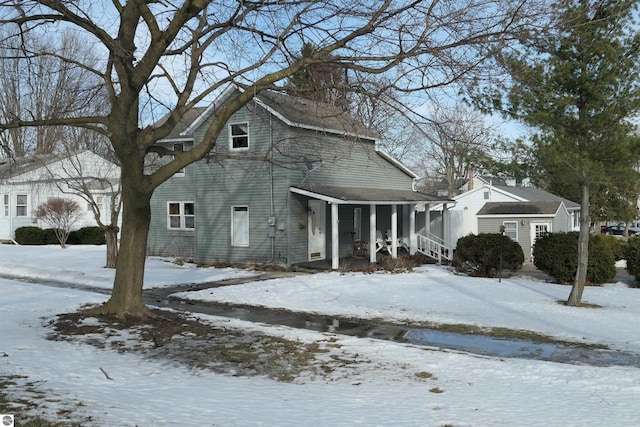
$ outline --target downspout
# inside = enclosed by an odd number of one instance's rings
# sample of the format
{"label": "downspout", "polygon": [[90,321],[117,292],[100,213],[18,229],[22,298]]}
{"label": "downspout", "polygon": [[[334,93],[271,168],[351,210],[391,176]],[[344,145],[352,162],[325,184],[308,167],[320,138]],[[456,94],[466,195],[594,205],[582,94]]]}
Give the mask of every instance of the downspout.
{"label": "downspout", "polygon": [[[274,190],[274,183],[273,162],[274,158],[273,149],[273,116],[270,112],[269,116],[270,144],[269,148],[271,155],[271,160],[269,165],[270,177],[270,200],[271,204],[270,209],[270,216],[275,217]],[[274,236],[270,237],[271,241],[271,258],[270,262],[274,262],[275,252],[275,237],[278,224],[274,224]],[[275,221],[277,223],[277,217]]]}

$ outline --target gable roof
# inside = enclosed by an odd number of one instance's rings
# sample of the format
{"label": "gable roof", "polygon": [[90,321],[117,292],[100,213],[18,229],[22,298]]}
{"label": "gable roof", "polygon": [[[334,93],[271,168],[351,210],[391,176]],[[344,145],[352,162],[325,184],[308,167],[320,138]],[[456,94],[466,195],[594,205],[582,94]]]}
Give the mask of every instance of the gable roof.
{"label": "gable roof", "polygon": [[564,205],[562,201],[550,201],[546,202],[488,202],[478,211],[477,216],[503,216],[507,215],[520,216],[554,216]]}
{"label": "gable roof", "polygon": [[[206,107],[194,107],[187,111],[173,129],[162,141],[168,141],[191,140],[193,136],[193,132],[186,133],[186,131],[191,125],[195,121],[206,111]],[[160,126],[168,120],[170,114],[167,114],[158,121],[154,126]]]}
{"label": "gable roof", "polygon": [[[380,140],[380,135],[337,106],[293,96],[271,90],[266,90],[257,94],[252,101],[283,121],[288,126],[341,135],[368,139],[375,141]],[[243,91],[243,87],[236,85],[230,85],[207,108],[201,107],[192,109],[188,115],[186,114],[173,131],[163,141],[192,138],[196,129],[212,116],[219,107],[236,91]]]}
{"label": "gable roof", "polygon": [[101,155],[87,149],[65,153],[54,153],[31,155],[13,158],[4,158],[0,159],[0,181],[16,177],[26,173],[34,171],[41,168],[46,167],[56,162],[75,157],[90,155],[94,155],[104,159]]}
{"label": "gable roof", "polygon": [[524,200],[534,202],[542,202],[559,201],[563,202],[566,208],[571,210],[580,208],[579,204],[559,196],[557,196],[544,190],[534,187],[518,187],[502,185],[495,185],[492,187],[504,191],[502,192],[510,193]]}
{"label": "gable roof", "polygon": [[460,201],[474,194],[474,193],[488,190],[497,192],[507,196],[513,197],[516,201],[525,202],[547,202],[558,201],[563,203],[566,209],[571,211],[581,209],[579,204],[535,187],[522,187],[503,185],[486,185],[481,187],[477,187],[473,189],[458,195],[453,198],[456,201]]}
{"label": "gable roof", "polygon": [[44,154],[42,155],[34,155],[15,158],[4,158],[0,159],[0,180],[8,179],[18,175],[32,171],[47,165],[59,159],[55,154]]}

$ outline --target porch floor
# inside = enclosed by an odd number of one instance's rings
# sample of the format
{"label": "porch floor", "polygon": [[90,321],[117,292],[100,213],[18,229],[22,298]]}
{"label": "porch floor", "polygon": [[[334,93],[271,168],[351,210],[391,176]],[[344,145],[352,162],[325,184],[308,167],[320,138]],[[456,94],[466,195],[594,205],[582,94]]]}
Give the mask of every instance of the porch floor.
{"label": "porch floor", "polygon": [[[339,258],[339,270],[345,271],[358,270],[370,265],[369,257],[356,257],[351,256],[347,257]],[[332,260],[329,258],[323,260],[304,262],[293,265],[300,268],[318,271],[332,271],[331,265]],[[379,263],[386,258],[391,256],[382,252],[377,254],[377,263]],[[408,252],[404,250],[399,251],[398,257],[408,256]]]}

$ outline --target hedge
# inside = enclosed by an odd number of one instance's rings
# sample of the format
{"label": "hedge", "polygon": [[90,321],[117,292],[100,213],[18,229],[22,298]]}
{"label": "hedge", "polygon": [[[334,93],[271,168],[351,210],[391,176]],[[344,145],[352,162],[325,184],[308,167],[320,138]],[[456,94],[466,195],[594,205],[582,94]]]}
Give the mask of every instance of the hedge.
{"label": "hedge", "polygon": [[[59,244],[53,228],[44,229],[32,226],[16,228],[15,237],[16,242],[22,245],[36,245]],[[70,233],[66,243],[68,245],[80,244],[87,245],[100,245],[105,244],[104,232],[98,227],[85,227]]]}
{"label": "hedge", "polygon": [[[567,233],[550,233],[540,237],[536,241],[533,250],[534,265],[540,270],[550,275],[562,283],[568,283],[574,281],[577,270],[578,260],[578,241],[579,233],[575,232]],[[593,284],[610,283],[615,277],[615,259],[612,248],[606,236],[598,235],[590,235],[589,244],[589,256],[587,268],[587,281]]]}

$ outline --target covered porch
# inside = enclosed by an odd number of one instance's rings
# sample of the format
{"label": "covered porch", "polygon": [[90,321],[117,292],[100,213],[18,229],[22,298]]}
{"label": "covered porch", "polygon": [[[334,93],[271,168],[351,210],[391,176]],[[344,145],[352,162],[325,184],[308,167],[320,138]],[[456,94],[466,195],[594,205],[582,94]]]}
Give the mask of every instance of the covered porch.
{"label": "covered porch", "polygon": [[[452,257],[452,247],[431,231],[430,205],[441,204],[444,210],[453,201],[414,191],[347,187],[316,187],[312,189],[291,187],[290,191],[294,194],[307,198],[307,210],[309,217],[309,262],[330,258],[332,270],[340,268],[340,259],[351,252],[367,259],[372,263],[376,263],[381,251],[385,251],[394,258],[398,258],[398,250],[404,248],[411,255],[422,253],[441,262]],[[326,244],[328,251],[312,250],[314,241],[320,245]],[[446,221],[442,221],[437,234],[445,236]],[[313,223],[317,218],[322,218],[319,225]],[[329,212],[323,212],[325,206],[329,208]],[[322,234],[326,224],[326,235]],[[422,219],[418,220],[418,210]]]}

